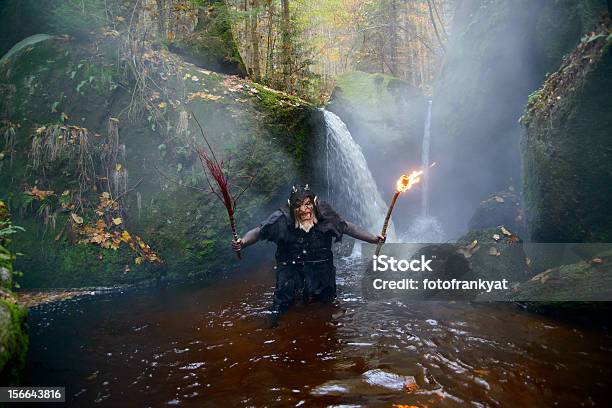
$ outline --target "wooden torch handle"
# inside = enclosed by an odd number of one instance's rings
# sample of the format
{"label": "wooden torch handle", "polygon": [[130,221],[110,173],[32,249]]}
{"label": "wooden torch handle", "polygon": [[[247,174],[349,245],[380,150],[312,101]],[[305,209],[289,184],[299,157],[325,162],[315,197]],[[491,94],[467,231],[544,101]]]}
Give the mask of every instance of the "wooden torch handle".
{"label": "wooden torch handle", "polygon": [[[386,236],[386,234],[391,215],[395,204],[400,193],[399,191],[396,191],[393,196],[387,212],[385,218],[381,233],[381,235]],[[376,249],[375,254],[377,256],[379,255],[381,248],[383,244],[379,242]]]}

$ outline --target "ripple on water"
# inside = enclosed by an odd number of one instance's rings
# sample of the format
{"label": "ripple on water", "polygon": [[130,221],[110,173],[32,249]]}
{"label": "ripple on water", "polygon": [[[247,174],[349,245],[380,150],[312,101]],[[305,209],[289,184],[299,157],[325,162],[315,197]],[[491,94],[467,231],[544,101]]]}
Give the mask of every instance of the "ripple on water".
{"label": "ripple on water", "polygon": [[205,363],[203,362],[195,362],[183,366],[178,369],[183,370],[195,370],[205,365]]}
{"label": "ripple on water", "polygon": [[[388,298],[383,301],[361,298],[361,280],[349,277],[339,291],[339,301],[330,312],[321,313],[317,305],[297,305],[282,318],[279,327],[271,330],[260,324],[268,310],[273,282],[260,283],[273,276],[259,274],[224,287],[220,285],[190,291],[164,292],[163,308],[159,307],[159,293],[126,294],[124,301],[118,296],[74,302],[32,311],[32,366],[36,382],[47,383],[58,378],[78,394],[78,403],[87,407],[100,398],[109,406],[121,406],[126,395],[136,390],[143,393],[132,400],[134,406],[155,406],[184,404],[226,406],[360,406],[343,404],[358,403],[368,406],[379,405],[381,401],[413,405],[436,406],[436,398],[443,406],[471,405],[477,407],[510,406],[519,395],[523,406],[553,406],[555,401],[563,401],[569,406],[577,406],[591,396],[596,406],[608,400],[606,392],[612,384],[612,352],[609,334],[581,329],[499,307],[477,306],[467,303],[403,302]],[[402,388],[403,378],[413,374],[419,389],[409,394]],[[353,271],[338,265],[338,275],[350,275]],[[100,379],[86,379],[98,369]]]}

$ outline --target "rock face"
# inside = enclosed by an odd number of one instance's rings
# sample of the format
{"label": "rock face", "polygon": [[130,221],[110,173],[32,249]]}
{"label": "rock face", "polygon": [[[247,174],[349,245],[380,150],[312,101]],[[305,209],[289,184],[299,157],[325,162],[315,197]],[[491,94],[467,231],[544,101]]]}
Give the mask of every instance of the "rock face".
{"label": "rock face", "polygon": [[481,202],[468,224],[469,230],[476,230],[500,226],[502,225],[514,232],[519,236],[524,236],[524,220],[520,197],[512,191],[506,190],[491,195]]}
{"label": "rock face", "polygon": [[[161,86],[157,90],[147,87],[134,89],[134,73],[118,65],[115,38],[98,39],[94,42],[57,38],[37,43],[14,55],[0,67],[0,85],[5,96],[0,102],[1,128],[0,194],[19,217],[15,221],[27,230],[15,243],[15,250],[23,253],[16,266],[26,272],[20,281],[23,287],[61,287],[104,286],[162,277],[179,278],[214,273],[237,262],[229,244],[231,238],[225,209],[215,196],[206,192],[207,184],[193,144],[204,144],[196,118],[217,154],[230,159],[236,184],[248,183],[248,176],[258,176],[237,205],[238,232],[244,232],[284,202],[293,182],[314,182],[310,164],[318,136],[323,138],[322,113],[303,101],[237,77],[219,74],[196,66],[161,48],[137,56],[143,68],[138,72]],[[164,262],[147,262],[154,254]]]}
{"label": "rock face", "polygon": [[503,0],[481,1],[475,0],[461,3],[456,15],[440,80],[434,88],[432,136],[432,158],[438,162],[437,171],[431,173],[432,214],[437,216],[451,236],[462,234],[466,228],[466,222],[482,200],[492,192],[520,186],[520,163],[519,140],[521,132],[518,122],[529,94],[541,84],[547,72],[552,72],[560,65],[562,56],[573,48],[583,35],[593,27],[606,4],[602,1],[557,1]]}
{"label": "rock face", "polygon": [[[337,114],[346,124],[354,139],[361,147],[373,176],[384,198],[389,200],[393,192],[396,178],[410,169],[420,166],[423,131],[427,107],[427,101],[420,90],[399,79],[386,75],[354,71],[339,77],[327,109]],[[403,198],[402,206],[398,207],[394,216],[395,224],[401,224],[401,220],[411,218],[418,207],[420,198],[417,193]]]}
{"label": "rock face", "polygon": [[612,242],[612,214],[609,204],[612,200],[612,96],[612,42],[610,20],[606,18],[595,30],[584,38],[557,72],[549,76],[541,89],[531,95],[523,120],[525,130],[521,143],[523,159],[523,183],[526,218],[532,240],[538,242]]}
{"label": "rock face", "polygon": [[551,307],[561,308],[569,306],[560,304],[555,305],[554,302],[565,302],[608,301],[612,296],[612,252],[608,250],[607,252],[596,254],[591,258],[576,263],[564,265],[548,269],[538,274],[517,286],[514,292],[509,296],[509,300],[516,301],[533,301],[540,302],[540,306],[547,305]]}
{"label": "rock face", "polygon": [[[5,0],[0,8],[0,19],[3,23],[0,27],[0,55],[2,55],[16,43],[24,38],[41,33],[72,36],[80,40],[91,39],[92,33],[112,29],[121,30],[121,22],[115,18],[130,18],[134,2],[110,3],[104,0],[88,0],[77,4],[59,0],[47,0],[44,7],[40,7],[40,2],[33,0]],[[174,32],[169,35],[158,33],[155,42],[167,44],[172,50],[184,56],[188,61],[211,70],[224,73],[245,76],[246,71],[231,30],[229,11],[224,1],[216,0],[205,0],[193,3],[193,13],[198,15],[193,22],[179,22],[176,26],[195,24],[193,32],[176,37]],[[158,21],[151,21],[152,30],[165,31],[160,29]],[[157,2],[156,7],[170,7],[162,2]],[[154,15],[161,12],[157,10],[148,10]]]}
{"label": "rock face", "polygon": [[169,46],[171,50],[185,57],[188,61],[205,68],[225,74],[246,76],[246,70],[233,36],[230,21],[231,17],[224,1],[214,0],[206,0],[199,7],[199,16],[198,23],[193,33],[186,38],[171,42]]}

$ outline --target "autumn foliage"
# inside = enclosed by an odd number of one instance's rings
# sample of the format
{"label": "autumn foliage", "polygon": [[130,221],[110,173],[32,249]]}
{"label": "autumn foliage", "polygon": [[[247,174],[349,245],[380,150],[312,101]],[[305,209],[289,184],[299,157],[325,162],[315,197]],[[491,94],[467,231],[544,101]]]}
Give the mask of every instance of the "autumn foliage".
{"label": "autumn foliage", "polygon": [[144,242],[140,236],[130,234],[124,224],[122,217],[116,215],[119,211],[119,205],[117,201],[113,200],[108,192],[103,192],[99,197],[99,203],[95,213],[99,218],[94,223],[84,224],[84,219],[73,213],[71,215],[71,221],[81,237],[78,243],[99,245],[101,248],[117,250],[123,242],[136,253],[135,263],[140,264],[144,261],[155,263],[163,263],[162,259]]}

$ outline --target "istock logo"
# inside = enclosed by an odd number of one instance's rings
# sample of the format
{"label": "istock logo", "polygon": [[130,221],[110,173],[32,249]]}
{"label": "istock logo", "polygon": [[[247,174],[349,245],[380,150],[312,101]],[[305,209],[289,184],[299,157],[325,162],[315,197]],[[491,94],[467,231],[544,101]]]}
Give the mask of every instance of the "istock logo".
{"label": "istock logo", "polygon": [[392,271],[396,272],[399,271],[404,272],[408,271],[417,272],[433,271],[429,265],[432,261],[432,259],[427,259],[422,254],[420,259],[413,259],[409,260],[403,259],[398,260],[393,257],[389,257],[386,255],[379,255],[381,256],[373,255],[373,271],[377,271],[381,272],[388,271]]}

